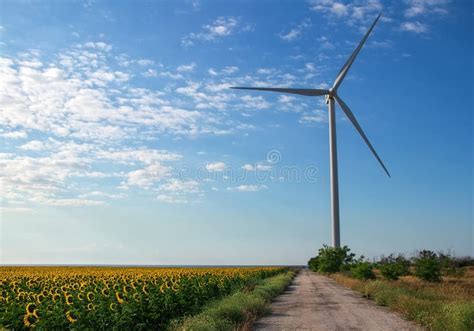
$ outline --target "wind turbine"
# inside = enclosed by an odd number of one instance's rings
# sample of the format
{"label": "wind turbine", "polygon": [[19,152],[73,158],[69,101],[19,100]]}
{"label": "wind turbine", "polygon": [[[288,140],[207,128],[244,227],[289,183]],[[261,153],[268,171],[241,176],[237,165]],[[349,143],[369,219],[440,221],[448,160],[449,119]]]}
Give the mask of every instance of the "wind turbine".
{"label": "wind turbine", "polygon": [[230,87],[234,89],[266,91],[294,94],[308,96],[324,96],[328,105],[329,117],[329,134],[330,156],[331,201],[332,233],[332,246],[337,248],[340,247],[340,228],[339,205],[338,175],[337,156],[336,126],[335,109],[335,100],[337,102],[345,114],[367,145],[388,176],[390,177],[390,174],[379,156],[368,139],[357,120],[355,116],[343,100],[338,96],[338,89],[360,51],[382,14],[379,14],[354,51],[339,72],[331,88],[329,89],[309,89],[287,88],[246,87]]}

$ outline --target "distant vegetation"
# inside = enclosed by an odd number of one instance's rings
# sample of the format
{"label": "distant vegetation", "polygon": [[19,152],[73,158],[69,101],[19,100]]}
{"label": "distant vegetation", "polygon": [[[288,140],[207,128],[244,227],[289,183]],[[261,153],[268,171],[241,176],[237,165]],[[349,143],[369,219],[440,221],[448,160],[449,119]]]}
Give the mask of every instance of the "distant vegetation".
{"label": "distant vegetation", "polygon": [[474,259],[470,257],[455,257],[451,254],[437,253],[427,250],[420,251],[411,258],[392,254],[385,256],[374,262],[369,261],[362,256],[357,259],[347,246],[340,248],[322,246],[317,255],[308,261],[308,265],[311,270],[328,275],[338,282],[360,292],[366,297],[372,299],[378,304],[390,307],[431,330],[474,330]]}

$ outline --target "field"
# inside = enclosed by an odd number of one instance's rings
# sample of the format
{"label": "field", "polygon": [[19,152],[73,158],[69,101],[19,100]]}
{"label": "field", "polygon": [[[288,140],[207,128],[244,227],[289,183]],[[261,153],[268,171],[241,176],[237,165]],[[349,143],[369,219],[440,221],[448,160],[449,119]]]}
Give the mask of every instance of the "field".
{"label": "field", "polygon": [[0,329],[111,329],[163,329],[174,319],[198,313],[206,303],[254,284],[265,278],[281,273],[287,269],[272,267],[223,268],[119,268],[97,267],[0,267]]}
{"label": "field", "polygon": [[343,285],[360,292],[365,296],[373,300],[378,304],[387,306],[403,315],[407,318],[415,321],[431,330],[474,330],[474,267],[467,267],[463,276],[444,276],[441,282],[426,282],[411,276],[405,276],[395,281],[383,280],[377,273],[377,279],[364,281],[355,279],[339,272],[330,276]]}

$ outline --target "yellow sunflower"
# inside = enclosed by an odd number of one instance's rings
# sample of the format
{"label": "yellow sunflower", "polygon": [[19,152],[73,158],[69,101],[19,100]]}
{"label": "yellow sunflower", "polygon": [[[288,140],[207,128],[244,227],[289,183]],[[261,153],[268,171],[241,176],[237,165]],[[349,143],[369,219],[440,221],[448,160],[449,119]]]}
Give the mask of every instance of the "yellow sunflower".
{"label": "yellow sunflower", "polygon": [[37,323],[39,319],[35,315],[31,314],[25,314],[23,320],[24,325],[26,328],[30,328],[34,327],[36,323]]}
{"label": "yellow sunflower", "polygon": [[33,314],[34,310],[36,309],[36,305],[33,303],[28,303],[26,307],[26,313],[29,314]]}
{"label": "yellow sunflower", "polygon": [[87,300],[89,301],[93,301],[95,296],[93,292],[88,292],[87,295]]}
{"label": "yellow sunflower", "polygon": [[40,294],[36,296],[36,300],[38,304],[42,304],[41,303],[44,298],[45,297],[41,294]]}
{"label": "yellow sunflower", "polygon": [[109,309],[112,311],[115,311],[116,310],[116,306],[118,306],[114,303],[112,303],[109,305]]}
{"label": "yellow sunflower", "polygon": [[166,282],[164,283],[160,286],[160,292],[162,293],[166,292],[165,291],[168,287],[167,283]]}
{"label": "yellow sunflower", "polygon": [[76,314],[75,313],[71,311],[67,311],[65,315],[66,315],[67,320],[71,323],[73,323],[77,322],[78,319]]}
{"label": "yellow sunflower", "polygon": [[107,297],[110,295],[110,292],[108,288],[106,287],[107,288],[103,288],[101,292],[102,294],[103,295]]}
{"label": "yellow sunflower", "polygon": [[115,295],[117,300],[119,304],[122,304],[124,301],[124,297],[122,293],[118,292],[116,292]]}
{"label": "yellow sunflower", "polygon": [[125,293],[129,293],[131,291],[131,287],[128,285],[124,285],[123,288],[123,292]]}
{"label": "yellow sunflower", "polygon": [[67,305],[72,305],[73,303],[72,295],[67,295],[65,296],[66,302]]}
{"label": "yellow sunflower", "polygon": [[87,306],[87,310],[92,311],[90,310],[95,310],[95,305],[91,304],[93,303],[88,303]]}

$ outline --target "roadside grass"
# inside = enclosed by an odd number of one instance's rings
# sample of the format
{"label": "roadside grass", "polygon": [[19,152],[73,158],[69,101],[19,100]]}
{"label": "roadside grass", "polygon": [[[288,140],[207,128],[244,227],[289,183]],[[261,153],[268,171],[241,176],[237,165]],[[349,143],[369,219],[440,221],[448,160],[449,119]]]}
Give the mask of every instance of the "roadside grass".
{"label": "roadside grass", "polygon": [[402,314],[408,319],[415,321],[431,330],[449,331],[474,330],[474,268],[470,266],[462,277],[444,277],[441,283],[433,283],[420,280],[412,276],[406,276],[394,281],[383,280],[378,274],[376,280],[363,281],[352,278],[342,273],[329,275],[332,279],[345,286],[362,293],[366,297],[373,300],[380,305],[386,306]]}
{"label": "roadside grass", "polygon": [[193,331],[205,331],[218,330],[222,331],[231,330],[248,330],[257,317],[267,312],[267,305],[271,299],[284,292],[295,276],[295,271],[290,271],[262,280],[261,282],[220,300],[215,301],[204,307],[203,311],[197,315],[188,317],[172,322],[169,329],[176,331],[192,330]]}

